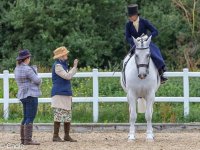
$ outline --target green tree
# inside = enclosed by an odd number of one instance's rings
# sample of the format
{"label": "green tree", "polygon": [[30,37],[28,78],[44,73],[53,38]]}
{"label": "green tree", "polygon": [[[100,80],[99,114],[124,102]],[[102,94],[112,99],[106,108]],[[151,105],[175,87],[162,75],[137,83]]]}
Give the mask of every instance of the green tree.
{"label": "green tree", "polygon": [[70,50],[70,61],[75,58],[80,58],[80,67],[88,66],[102,68],[113,68],[120,65],[122,60],[130,48],[125,40],[124,35],[125,24],[128,19],[126,15],[126,5],[133,3],[138,3],[141,17],[148,19],[156,26],[159,32],[159,36],[152,40],[159,46],[168,66],[169,70],[174,70],[181,69],[186,66],[192,68],[197,69],[200,63],[199,56],[199,44],[200,34],[199,23],[200,25],[199,11],[200,5],[199,0],[167,0],[163,1],[157,0],[84,0],[47,0],[36,0],[32,1],[28,0],[2,0],[0,3],[0,29],[1,33],[0,38],[0,59],[1,65],[0,70],[14,68],[15,64],[15,60],[18,50],[23,49],[30,49],[33,55],[33,62],[42,66],[51,67],[52,63],[53,50],[58,47],[64,45]]}
{"label": "green tree", "polygon": [[183,1],[177,0],[172,0],[173,3],[175,8],[177,9],[179,14],[182,16],[185,26],[185,28],[179,31],[178,35],[177,36],[177,44],[178,48],[182,50],[188,68],[192,70],[195,70],[199,68],[200,66],[200,51],[199,53],[200,47],[200,25],[200,1],[198,0],[192,0],[194,1],[188,0],[181,0]]}

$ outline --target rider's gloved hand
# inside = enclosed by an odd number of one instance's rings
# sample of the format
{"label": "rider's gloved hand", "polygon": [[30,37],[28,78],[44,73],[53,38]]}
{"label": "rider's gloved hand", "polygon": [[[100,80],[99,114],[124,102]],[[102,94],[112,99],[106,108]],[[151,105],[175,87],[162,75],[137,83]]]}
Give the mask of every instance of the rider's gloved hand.
{"label": "rider's gloved hand", "polygon": [[149,39],[148,38],[148,35],[144,35],[142,38],[145,40]]}
{"label": "rider's gloved hand", "polygon": [[136,40],[139,42],[140,40],[141,42],[142,37],[138,37]]}
{"label": "rider's gloved hand", "polygon": [[144,34],[143,34],[135,40],[140,41],[141,41],[142,38],[145,42],[148,38],[148,35]]}

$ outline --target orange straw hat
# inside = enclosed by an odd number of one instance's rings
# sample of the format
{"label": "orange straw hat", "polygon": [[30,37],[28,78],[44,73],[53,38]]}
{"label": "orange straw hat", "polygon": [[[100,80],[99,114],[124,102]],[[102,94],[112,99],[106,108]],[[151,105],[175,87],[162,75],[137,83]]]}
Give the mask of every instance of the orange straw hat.
{"label": "orange straw hat", "polygon": [[56,49],[55,49],[53,53],[54,53],[54,55],[53,59],[56,59],[65,55],[69,53],[69,52],[66,47],[62,46],[60,47]]}

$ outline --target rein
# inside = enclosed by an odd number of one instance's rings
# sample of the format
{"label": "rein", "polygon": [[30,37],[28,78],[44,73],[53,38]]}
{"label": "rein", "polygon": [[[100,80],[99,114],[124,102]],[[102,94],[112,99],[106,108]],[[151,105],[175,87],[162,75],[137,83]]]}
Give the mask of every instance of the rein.
{"label": "rein", "polygon": [[[133,55],[130,55],[130,56],[126,62],[124,63],[122,71],[122,81],[125,87],[126,87],[126,77],[125,72],[126,66],[129,61]],[[142,67],[146,67],[147,69],[147,74],[149,74],[149,62],[148,60],[148,64],[137,64],[137,60],[136,62],[135,60],[137,68],[139,74],[139,68]],[[149,47],[145,47],[141,48],[135,48],[135,50],[143,50],[151,48]],[[143,38],[142,41],[141,40],[142,43],[142,47],[143,45]],[[150,60],[150,57],[149,58]]]}
{"label": "rein", "polygon": [[125,69],[127,64],[133,55],[129,54],[128,53],[129,57],[128,60],[125,62],[122,70],[122,77],[123,75],[122,79],[125,87],[126,87],[126,80]]}

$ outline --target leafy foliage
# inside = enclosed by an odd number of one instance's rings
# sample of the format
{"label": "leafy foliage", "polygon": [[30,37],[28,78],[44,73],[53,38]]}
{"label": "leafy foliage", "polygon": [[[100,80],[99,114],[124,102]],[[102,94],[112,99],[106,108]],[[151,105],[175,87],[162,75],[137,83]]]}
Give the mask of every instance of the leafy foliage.
{"label": "leafy foliage", "polygon": [[[200,44],[200,13],[200,4],[198,0],[191,1],[189,0],[167,0],[163,1],[157,0],[61,0],[32,0],[1,0],[0,5],[0,55],[1,71],[6,69],[13,71],[18,50],[23,49],[30,49],[33,56],[32,63],[39,65],[39,72],[49,72],[52,64],[52,51],[56,48],[64,44],[70,51],[70,61],[75,58],[80,58],[80,66],[82,71],[90,71],[93,67],[105,69],[104,68],[115,70],[119,69],[121,61],[126,54],[129,48],[124,38],[124,27],[127,20],[126,11],[126,5],[136,2],[139,6],[140,15],[153,23],[159,29],[159,36],[153,40],[159,46],[168,66],[169,70],[182,70],[183,67],[187,67],[193,70],[197,70],[200,66]],[[172,122],[199,121],[199,104],[191,104],[190,115],[186,121],[183,117],[183,105],[180,103],[155,103],[154,108],[154,122]],[[128,107],[127,103],[100,103],[100,110],[99,122],[128,122]],[[104,78],[99,80],[100,90],[100,96],[126,96],[122,90],[117,79]],[[86,104],[79,103],[73,105],[73,118],[74,122],[92,122],[92,104],[88,103]],[[182,79],[173,78],[158,90],[157,96],[182,96]],[[85,79],[73,79],[73,86],[74,96],[92,96],[92,78]],[[50,105],[40,104],[38,117],[36,119],[37,122],[48,122],[52,120],[52,114]],[[10,107],[11,111],[10,120],[19,121],[21,117],[21,104],[12,104]],[[199,96],[199,79],[190,79],[190,96]],[[42,87],[43,97],[49,97],[51,86],[51,79],[44,79]],[[17,90],[16,83],[10,80],[10,97],[15,97]],[[139,114],[138,117],[138,122],[145,122],[144,116]],[[0,98],[3,94],[2,88],[0,88]],[[0,80],[0,86],[3,87],[3,83]],[[2,108],[0,114],[2,117]],[[80,118],[83,114],[85,116]]]}
{"label": "leafy foliage", "polygon": [[124,38],[124,27],[127,20],[126,11],[126,6],[131,3],[138,3],[141,16],[151,21],[159,29],[159,36],[153,40],[160,48],[170,70],[179,70],[186,66],[192,69],[198,69],[200,63],[199,56],[200,30],[199,26],[200,22],[199,13],[200,4],[196,0],[192,2],[189,0],[180,1],[176,0],[168,0],[164,1],[154,0],[75,0],[47,0],[36,0],[32,1],[28,0],[1,0],[0,5],[0,54],[1,70],[12,68],[15,66],[15,60],[18,50],[23,49],[30,49],[34,57],[32,62],[42,66],[50,67],[52,63],[52,51],[56,48],[64,44],[70,51],[71,59],[80,58],[80,67],[88,66],[102,68],[118,69],[123,58],[126,54],[129,48]]}

